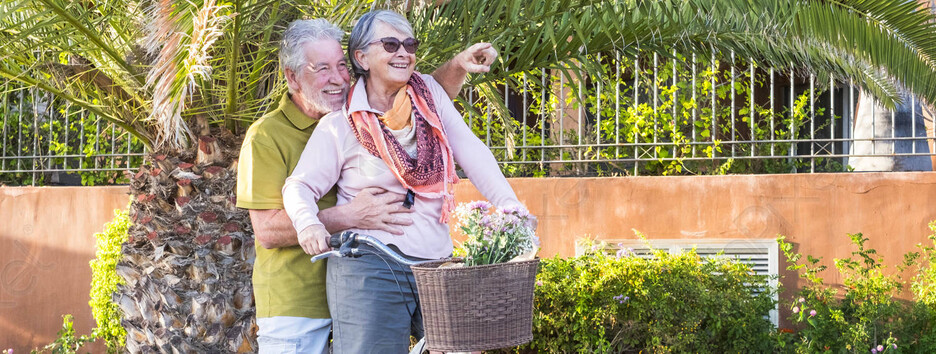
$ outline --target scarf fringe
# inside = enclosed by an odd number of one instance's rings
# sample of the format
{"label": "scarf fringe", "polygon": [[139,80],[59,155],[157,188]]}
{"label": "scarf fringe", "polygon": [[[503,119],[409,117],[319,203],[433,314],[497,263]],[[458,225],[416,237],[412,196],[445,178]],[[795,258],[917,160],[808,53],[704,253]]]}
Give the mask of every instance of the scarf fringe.
{"label": "scarf fringe", "polygon": [[446,194],[443,198],[443,206],[441,215],[440,220],[439,218],[440,223],[446,224],[449,222],[451,215],[456,207],[454,195],[450,193],[451,194]]}

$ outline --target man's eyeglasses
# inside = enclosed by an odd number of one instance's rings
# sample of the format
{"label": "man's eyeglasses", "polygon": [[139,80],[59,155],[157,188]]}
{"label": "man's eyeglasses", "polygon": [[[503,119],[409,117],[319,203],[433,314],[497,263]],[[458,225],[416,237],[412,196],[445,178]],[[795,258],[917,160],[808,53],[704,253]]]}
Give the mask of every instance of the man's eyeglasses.
{"label": "man's eyeglasses", "polygon": [[413,54],[417,51],[419,43],[417,39],[411,37],[406,39],[402,41],[394,37],[385,37],[371,42],[367,45],[375,44],[379,42],[382,43],[384,50],[390,53],[396,53],[401,45],[401,43],[406,52]]}

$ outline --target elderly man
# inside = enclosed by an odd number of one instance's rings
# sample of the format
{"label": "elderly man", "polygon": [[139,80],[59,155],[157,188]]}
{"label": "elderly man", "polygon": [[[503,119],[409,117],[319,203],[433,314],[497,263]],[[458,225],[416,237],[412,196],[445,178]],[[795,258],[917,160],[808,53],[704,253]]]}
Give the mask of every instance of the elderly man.
{"label": "elderly man", "polygon": [[[340,109],[347,96],[350,79],[348,65],[340,43],[345,32],[322,19],[296,21],[290,24],[283,36],[280,59],[290,92],[283,96],[278,107],[253,124],[247,132],[240,154],[237,189],[237,206],[248,209],[257,242],[253,277],[259,332],[260,353],[318,353],[326,350],[331,323],[325,296],[325,262],[310,263],[308,256],[299,245],[297,235],[284,209],[281,189],[286,179],[292,172],[318,120],[331,111]],[[401,205],[403,197],[377,189],[365,189],[347,204],[336,206],[336,193],[334,188],[317,203],[321,212],[317,215],[330,233],[350,228],[378,229],[397,234],[402,232],[401,226],[412,224],[405,214],[411,211]],[[486,72],[497,53],[488,43],[478,43],[461,53],[432,74],[451,97],[457,95],[468,72]]]}

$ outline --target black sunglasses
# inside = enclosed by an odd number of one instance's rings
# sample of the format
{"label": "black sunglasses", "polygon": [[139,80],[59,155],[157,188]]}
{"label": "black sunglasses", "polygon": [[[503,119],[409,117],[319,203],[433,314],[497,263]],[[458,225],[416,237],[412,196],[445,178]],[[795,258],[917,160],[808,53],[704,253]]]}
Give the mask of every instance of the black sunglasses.
{"label": "black sunglasses", "polygon": [[386,37],[370,42],[368,45],[374,44],[379,42],[383,44],[383,49],[390,53],[396,53],[402,44],[402,45],[407,53],[414,54],[417,50],[419,43],[417,39],[411,37],[406,39],[402,41],[394,37]]}

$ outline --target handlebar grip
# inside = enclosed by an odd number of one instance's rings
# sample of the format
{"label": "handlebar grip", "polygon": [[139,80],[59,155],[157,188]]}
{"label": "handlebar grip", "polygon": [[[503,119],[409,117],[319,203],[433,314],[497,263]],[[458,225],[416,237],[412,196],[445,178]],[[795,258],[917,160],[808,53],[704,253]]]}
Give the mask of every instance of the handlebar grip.
{"label": "handlebar grip", "polygon": [[343,244],[356,235],[356,234],[350,231],[343,231],[345,232],[336,233],[331,235],[328,243],[330,248],[339,248]]}

